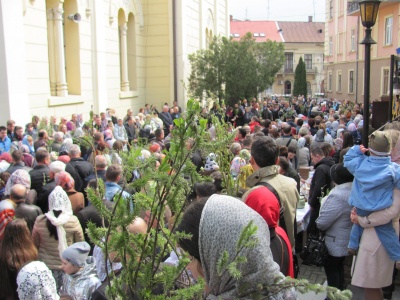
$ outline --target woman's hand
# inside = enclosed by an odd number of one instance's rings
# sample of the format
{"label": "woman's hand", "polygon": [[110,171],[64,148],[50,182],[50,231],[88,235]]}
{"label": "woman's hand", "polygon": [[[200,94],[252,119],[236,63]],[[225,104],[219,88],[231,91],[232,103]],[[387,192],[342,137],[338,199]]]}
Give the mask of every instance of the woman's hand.
{"label": "woman's hand", "polygon": [[351,212],[351,213],[350,217],[352,222],[353,223],[358,225],[359,224],[358,220],[358,216],[356,210],[356,208],[354,207]]}

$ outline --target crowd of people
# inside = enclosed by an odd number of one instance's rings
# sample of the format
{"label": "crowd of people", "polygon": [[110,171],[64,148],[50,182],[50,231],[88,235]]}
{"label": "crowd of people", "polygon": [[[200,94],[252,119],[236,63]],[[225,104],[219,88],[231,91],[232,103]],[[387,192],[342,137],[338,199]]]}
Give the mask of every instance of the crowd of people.
{"label": "crowd of people", "polygon": [[[297,277],[297,254],[302,246],[297,231],[296,211],[302,189],[308,178],[300,176],[301,170],[314,170],[306,197],[310,208],[310,218],[306,230],[309,235],[323,230],[329,255],[324,267],[329,285],[341,290],[346,289],[344,263],[346,256],[358,254],[351,283],[366,289],[366,299],[382,299],[382,288],[392,285],[392,272],[400,263],[400,244],[398,240],[400,189],[398,166],[400,159],[400,125],[397,121],[387,125],[384,131],[377,131],[372,135],[369,150],[361,145],[363,119],[371,111],[349,101],[315,100],[298,97],[290,100],[269,98],[238,101],[233,107],[215,104],[210,110],[204,108],[201,115],[208,119],[209,140],[216,139],[215,119],[229,123],[229,131],[236,133],[229,148],[231,155],[230,175],[240,188],[236,198],[225,195],[216,153],[196,152],[190,157],[197,171],[214,179],[212,183],[206,182],[196,184],[190,197],[192,202],[186,209],[178,230],[193,234],[191,239],[180,239],[179,246],[193,258],[188,268],[192,282],[204,276],[208,288],[207,295],[229,299],[250,297],[258,283],[266,289],[257,292],[268,296],[267,286],[276,282],[276,276]],[[10,119],[5,126],[0,126],[0,279],[1,299],[105,299],[104,286],[106,271],[102,250],[91,241],[86,232],[89,220],[99,227],[104,226],[100,215],[87,199],[86,187],[96,187],[100,179],[105,185],[104,205],[112,209],[114,195],[121,193],[124,198],[131,198],[134,191],[124,190],[123,163],[120,153],[140,146],[143,159],[154,155],[160,164],[168,148],[175,119],[186,116],[175,101],[171,108],[166,102],[161,111],[147,104],[135,115],[130,108],[125,117],[118,117],[113,109],[93,116],[93,121],[85,123],[81,115],[72,115],[71,119],[51,117],[49,122],[36,116],[23,128]],[[228,273],[219,279],[216,269],[219,256],[224,250],[233,255],[240,233],[252,219],[257,226],[258,245],[245,253],[247,262],[240,267],[243,277],[231,279]],[[128,229],[135,234],[147,234],[147,220],[137,217]],[[286,288],[270,297],[270,299],[297,299],[294,289]],[[94,149],[75,142],[88,132],[93,136]],[[113,262],[111,270],[118,271],[122,265]],[[360,170],[361,159],[365,165]],[[187,147],[193,147],[189,140]]]}

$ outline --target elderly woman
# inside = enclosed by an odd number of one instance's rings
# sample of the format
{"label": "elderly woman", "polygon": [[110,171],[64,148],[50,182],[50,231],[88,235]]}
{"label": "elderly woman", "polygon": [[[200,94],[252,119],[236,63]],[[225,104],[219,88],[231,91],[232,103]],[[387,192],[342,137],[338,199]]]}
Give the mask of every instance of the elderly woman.
{"label": "elderly woman", "polygon": [[[177,231],[192,234],[192,239],[180,239],[179,244],[193,259],[188,266],[194,278],[203,277],[207,288],[206,295],[207,299],[253,299],[257,297],[267,297],[274,300],[281,299],[297,299],[296,294],[293,288],[277,289],[272,286],[278,281],[276,277],[284,277],[279,271],[279,266],[274,262],[270,248],[270,237],[268,225],[259,214],[239,200],[228,196],[214,195],[207,199],[203,199],[192,202],[186,210]],[[228,252],[230,260],[237,256],[237,244],[244,229],[248,226],[251,221],[257,227],[257,231],[253,235],[258,241],[254,247],[246,247],[240,251],[240,255],[246,257],[246,262],[238,264],[237,268],[241,273],[241,277],[237,278],[232,277],[229,272],[219,272],[218,264],[224,251]],[[277,292],[271,296],[272,290]]]}
{"label": "elderly woman", "polygon": [[299,168],[302,167],[309,167],[310,158],[310,154],[309,149],[305,146],[306,144],[306,140],[304,137],[300,137],[297,143],[298,155],[298,160]]}
{"label": "elderly woman", "polygon": [[5,197],[9,197],[11,190],[12,186],[16,184],[20,184],[24,186],[27,190],[26,201],[24,201],[28,204],[34,204],[36,203],[37,195],[36,191],[30,189],[31,185],[31,179],[29,174],[26,170],[22,169],[20,169],[11,174],[11,175],[6,184],[4,193]]}
{"label": "elderly woman", "polygon": [[71,175],[67,172],[63,171],[58,173],[55,176],[55,182],[57,186],[61,186],[63,190],[67,193],[68,197],[71,202],[73,213],[75,215],[84,208],[85,204],[84,196],[81,192],[77,192],[75,189],[75,182]]}
{"label": "elderly woman", "polygon": [[400,191],[394,188],[393,195],[393,205],[386,209],[374,212],[366,217],[361,217],[356,214],[355,210],[352,211],[351,218],[353,223],[358,224],[364,228],[363,233],[361,237],[359,250],[355,261],[352,279],[352,285],[359,287],[364,288],[364,299],[369,300],[383,300],[382,288],[389,286],[392,282],[392,272],[395,262],[390,259],[385,249],[382,245],[377,235],[374,227],[386,224],[387,220],[391,220],[397,234],[399,234]]}
{"label": "elderly woman", "polygon": [[354,177],[342,164],[337,164],[331,167],[330,175],[336,186],[331,191],[320,209],[320,213],[316,222],[317,226],[320,230],[325,231],[325,243],[327,247],[329,255],[324,267],[327,278],[328,285],[344,290],[344,268],[343,264],[345,259],[348,254],[347,249],[352,225],[349,216],[351,211],[351,207],[348,202]]}
{"label": "elderly woman", "polygon": [[84,240],[82,228],[76,216],[73,215],[71,203],[66,193],[61,186],[56,186],[55,188],[49,197],[49,212],[44,215],[38,216],[35,222],[32,235],[35,245],[39,252],[39,257],[49,268],[52,272],[57,284],[57,290],[59,289],[62,283],[63,272],[62,269],[62,263],[60,257],[65,249],[71,244]]}

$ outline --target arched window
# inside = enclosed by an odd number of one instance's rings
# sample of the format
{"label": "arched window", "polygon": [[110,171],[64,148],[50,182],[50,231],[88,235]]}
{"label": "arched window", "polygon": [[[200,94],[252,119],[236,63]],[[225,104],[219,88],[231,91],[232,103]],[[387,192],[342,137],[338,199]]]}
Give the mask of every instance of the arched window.
{"label": "arched window", "polygon": [[286,80],[284,84],[284,94],[287,95],[291,95],[292,93],[292,85],[291,81],[287,80]]}

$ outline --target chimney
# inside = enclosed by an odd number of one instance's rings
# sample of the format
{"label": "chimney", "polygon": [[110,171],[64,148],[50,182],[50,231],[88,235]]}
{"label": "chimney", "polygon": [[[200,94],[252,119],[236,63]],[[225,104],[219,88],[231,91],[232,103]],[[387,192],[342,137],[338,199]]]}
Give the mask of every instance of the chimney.
{"label": "chimney", "polygon": [[230,22],[234,21],[233,20],[233,16],[231,14],[230,16]]}
{"label": "chimney", "polygon": [[308,22],[313,22],[313,17],[312,16],[308,16]]}

